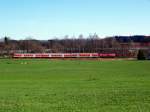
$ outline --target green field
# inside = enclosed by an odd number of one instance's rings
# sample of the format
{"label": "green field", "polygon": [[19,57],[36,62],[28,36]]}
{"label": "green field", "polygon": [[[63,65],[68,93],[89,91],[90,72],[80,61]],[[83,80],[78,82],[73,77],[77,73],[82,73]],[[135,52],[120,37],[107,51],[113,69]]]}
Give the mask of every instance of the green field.
{"label": "green field", "polygon": [[0,112],[150,112],[150,61],[61,61],[39,60],[0,60]]}

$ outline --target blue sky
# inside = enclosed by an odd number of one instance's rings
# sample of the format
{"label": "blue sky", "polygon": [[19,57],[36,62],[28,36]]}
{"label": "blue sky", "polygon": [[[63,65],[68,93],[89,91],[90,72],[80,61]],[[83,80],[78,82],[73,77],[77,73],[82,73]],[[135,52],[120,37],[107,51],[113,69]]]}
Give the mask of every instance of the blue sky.
{"label": "blue sky", "polygon": [[71,36],[75,35],[76,36],[80,34],[86,35],[97,33],[101,37],[117,35],[150,35],[150,0],[0,0],[0,37],[9,36],[14,39],[23,39],[29,37],[40,39],[46,39],[53,38],[54,36],[58,37],[62,37],[67,34]]}

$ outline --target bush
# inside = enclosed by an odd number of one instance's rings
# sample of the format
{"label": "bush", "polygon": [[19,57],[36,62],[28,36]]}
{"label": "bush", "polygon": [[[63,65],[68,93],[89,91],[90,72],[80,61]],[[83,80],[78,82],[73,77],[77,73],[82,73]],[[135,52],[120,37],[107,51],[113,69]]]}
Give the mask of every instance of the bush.
{"label": "bush", "polygon": [[139,50],[137,58],[139,59],[137,60],[145,60],[146,58],[143,50]]}

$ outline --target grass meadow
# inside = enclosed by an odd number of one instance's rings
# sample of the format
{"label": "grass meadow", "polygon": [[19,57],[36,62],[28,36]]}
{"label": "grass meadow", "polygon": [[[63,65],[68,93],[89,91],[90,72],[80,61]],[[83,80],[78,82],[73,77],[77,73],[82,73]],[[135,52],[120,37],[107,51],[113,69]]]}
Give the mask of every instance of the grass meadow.
{"label": "grass meadow", "polygon": [[50,60],[0,60],[0,112],[150,112],[150,61],[76,61]]}

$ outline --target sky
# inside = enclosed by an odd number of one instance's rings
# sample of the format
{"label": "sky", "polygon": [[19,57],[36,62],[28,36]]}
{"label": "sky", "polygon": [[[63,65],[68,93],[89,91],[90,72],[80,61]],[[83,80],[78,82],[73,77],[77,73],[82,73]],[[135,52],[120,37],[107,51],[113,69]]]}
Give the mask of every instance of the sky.
{"label": "sky", "polygon": [[0,37],[8,36],[14,39],[18,39],[33,38],[42,40],[45,39],[50,39],[56,37],[62,38],[66,35],[73,36],[77,36],[81,34],[87,36],[95,33],[102,37],[118,35],[150,35],[150,0],[0,0]]}

